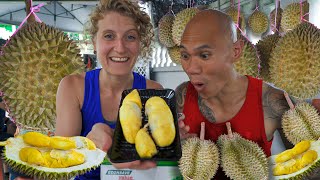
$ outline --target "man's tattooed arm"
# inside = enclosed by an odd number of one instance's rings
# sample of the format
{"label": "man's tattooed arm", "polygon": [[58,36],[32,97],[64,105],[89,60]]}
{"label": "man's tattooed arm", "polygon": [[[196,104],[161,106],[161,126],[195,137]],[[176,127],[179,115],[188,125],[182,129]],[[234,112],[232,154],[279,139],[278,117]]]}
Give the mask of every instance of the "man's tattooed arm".
{"label": "man's tattooed arm", "polygon": [[175,91],[176,95],[176,96],[177,112],[180,113],[184,112],[183,111],[185,100],[186,93],[187,89],[188,82],[184,82],[178,86]]}
{"label": "man's tattooed arm", "polygon": [[200,111],[205,118],[209,121],[213,123],[217,122],[216,121],[216,119],[214,115],[214,112],[208,107],[200,96],[198,96],[198,104]]}

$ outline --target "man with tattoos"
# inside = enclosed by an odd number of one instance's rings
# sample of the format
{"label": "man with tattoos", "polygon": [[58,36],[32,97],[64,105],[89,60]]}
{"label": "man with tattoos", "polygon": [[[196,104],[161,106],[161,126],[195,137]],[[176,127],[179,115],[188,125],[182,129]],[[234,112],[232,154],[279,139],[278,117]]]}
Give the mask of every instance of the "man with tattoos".
{"label": "man with tattoos", "polygon": [[[198,13],[188,24],[185,29],[180,46],[181,62],[183,68],[191,81],[180,84],[176,89],[177,97],[178,111],[185,115],[184,121],[179,121],[181,139],[192,136],[200,133],[200,123],[205,121],[205,139],[210,139],[215,142],[221,134],[227,134],[225,122],[230,122],[233,131],[237,132],[245,138],[254,141],[263,149],[267,156],[271,156],[271,146],[274,132],[281,127],[281,115],[290,108],[289,107],[284,96],[283,91],[263,82],[262,80],[251,77],[238,74],[235,70],[233,64],[238,61],[242,51],[243,42],[237,40],[235,27],[230,17],[223,13],[215,10],[205,10]],[[226,179],[221,172],[217,174],[216,178],[221,179]],[[319,103],[317,108],[320,109]]]}

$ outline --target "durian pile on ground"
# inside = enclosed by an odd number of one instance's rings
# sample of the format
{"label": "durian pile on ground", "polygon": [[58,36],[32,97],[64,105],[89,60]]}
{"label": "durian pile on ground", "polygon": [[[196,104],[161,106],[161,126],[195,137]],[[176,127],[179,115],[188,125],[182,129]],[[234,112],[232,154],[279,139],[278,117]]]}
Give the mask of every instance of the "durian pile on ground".
{"label": "durian pile on ground", "polygon": [[239,35],[238,38],[244,42],[244,47],[243,45],[242,53],[239,59],[236,63],[234,63],[235,68],[238,73],[244,75],[249,75],[254,77],[258,77],[259,75],[259,70],[258,66],[260,62],[259,58],[258,58],[256,49],[252,43],[246,38],[242,35]]}
{"label": "durian pile on ground", "polygon": [[235,180],[239,180],[248,179],[257,180],[268,179],[269,172],[268,161],[266,156],[262,149],[258,146],[255,142],[247,140],[243,138],[237,133],[232,133],[231,126],[229,122],[227,122],[228,135],[221,135],[218,139],[217,143],[220,151],[221,157],[221,165],[223,170],[228,177]]}
{"label": "durian pile on ground", "polygon": [[[135,89],[128,94],[123,100],[123,102],[120,108],[119,115],[120,122],[124,136],[127,142],[134,144],[138,154],[139,154],[140,158],[152,158],[157,152],[156,145],[160,147],[165,147],[171,145],[175,138],[176,133],[173,116],[171,111],[169,107],[165,101],[160,97],[155,96],[148,99],[145,104],[145,113],[148,118],[148,122],[142,129],[142,117],[141,112],[142,106],[141,99],[139,95],[139,92]],[[147,127],[149,126],[152,137],[150,136]]]}
{"label": "durian pile on ground", "polygon": [[205,124],[203,121],[201,124],[200,138],[196,137],[190,138],[185,141],[182,147],[182,156],[179,162],[179,168],[182,175],[187,180],[191,179],[196,180],[208,180],[214,177],[216,173],[219,166],[219,152],[217,147],[214,143],[209,140],[204,140],[205,128]]}
{"label": "durian pile on ground", "polygon": [[260,40],[258,42],[256,45],[257,51],[258,51],[261,63],[260,64],[260,76],[263,80],[267,82],[271,82],[270,75],[270,68],[269,61],[271,53],[276,46],[276,44],[279,40],[281,38],[279,34],[277,33],[269,35],[268,35],[264,37]]}
{"label": "durian pile on ground", "polygon": [[0,90],[4,92],[4,99],[6,100],[12,115],[20,126],[25,126],[54,131],[55,117],[55,100],[57,88],[60,81],[63,77],[78,71],[83,71],[81,63],[80,51],[77,47],[75,43],[70,40],[62,31],[48,26],[43,23],[39,23],[35,22],[24,26],[12,37],[8,45],[3,48],[3,54],[0,58]]}
{"label": "durian pile on ground", "polygon": [[301,141],[306,140],[318,140],[320,137],[320,116],[318,113],[317,109],[316,109],[311,105],[305,102],[300,102],[294,107],[287,93],[285,93],[285,96],[290,107],[290,110],[289,110],[283,114],[282,119],[282,128],[284,133],[286,137],[291,143],[296,144]]}
{"label": "durian pile on ground", "polygon": [[83,174],[100,165],[104,159],[106,153],[96,148],[95,144],[90,140],[84,137],[78,136],[66,138],[66,137],[55,136],[51,137],[37,132],[27,132],[26,134],[18,136],[14,138],[9,138],[3,145],[5,144],[5,149],[4,156],[7,164],[13,169],[26,175],[39,179],[67,179],[77,175]]}
{"label": "durian pile on ground", "polygon": [[320,151],[320,141],[314,141],[304,140],[295,145],[294,148],[285,151],[277,155],[269,157],[270,171],[269,176],[271,180],[286,179],[302,179],[308,176],[313,173],[316,169],[320,167],[320,159],[319,155]]}
{"label": "durian pile on ground", "polygon": [[[286,32],[291,30],[295,28],[300,24],[301,20],[301,16],[300,3],[291,3],[285,8],[282,14],[281,25],[282,29]],[[305,0],[302,4],[302,15],[309,13],[309,3],[306,1]],[[308,15],[307,15],[303,17],[305,20],[309,20],[309,19]]]}
{"label": "durian pile on ground", "polygon": [[264,33],[268,30],[269,24],[268,18],[267,15],[262,12],[258,10],[256,10],[250,15],[248,19],[248,23],[249,27],[253,33],[257,34],[261,34]]}
{"label": "durian pile on ground", "polygon": [[275,86],[280,88],[284,90],[293,96],[301,98],[310,98],[315,96],[320,93],[320,31],[317,27],[310,23],[305,22],[300,24],[294,29],[286,33],[278,42],[271,54],[270,63],[269,61],[270,68],[270,72],[271,82],[275,84]]}

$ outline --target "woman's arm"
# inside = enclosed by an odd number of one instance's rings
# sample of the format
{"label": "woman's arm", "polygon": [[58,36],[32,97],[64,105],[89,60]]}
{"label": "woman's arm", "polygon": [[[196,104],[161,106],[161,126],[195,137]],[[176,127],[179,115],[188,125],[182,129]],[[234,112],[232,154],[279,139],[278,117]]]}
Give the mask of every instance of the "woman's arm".
{"label": "woman's arm", "polygon": [[81,103],[79,98],[83,96],[84,77],[81,75],[69,75],[62,79],[60,83],[57,91],[56,102],[56,111],[57,115],[56,122],[56,128],[55,135],[64,136],[76,136],[80,135],[82,127]]}

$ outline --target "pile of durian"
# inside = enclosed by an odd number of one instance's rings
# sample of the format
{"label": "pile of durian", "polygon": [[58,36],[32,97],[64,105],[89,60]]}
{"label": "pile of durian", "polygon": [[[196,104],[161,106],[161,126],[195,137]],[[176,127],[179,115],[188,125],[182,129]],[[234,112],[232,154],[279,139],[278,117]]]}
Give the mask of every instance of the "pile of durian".
{"label": "pile of durian", "polygon": [[270,170],[270,179],[276,179],[274,180],[283,179],[302,179],[310,174],[312,174],[314,170],[320,167],[320,159],[319,155],[320,151],[320,141],[303,140],[295,145],[294,148],[285,151],[279,154],[270,157],[269,162],[271,167]]}
{"label": "pile of durian", "polygon": [[[122,104],[119,111],[119,115],[120,123],[122,128],[123,134],[127,142],[135,145],[136,150],[140,158],[152,158],[158,151],[156,146],[165,147],[171,145],[174,140],[176,135],[176,131],[174,123],[174,119],[171,111],[169,107],[165,101],[161,97],[155,96],[148,99],[145,104],[145,113],[148,118],[148,122],[145,126],[141,128],[142,124],[142,116],[141,112],[142,106],[141,99],[138,91],[135,89],[128,94],[123,100]],[[147,127],[149,126],[151,133],[152,137],[150,136]]]}
{"label": "pile of durian", "polygon": [[38,132],[28,132],[14,138],[10,138],[1,144],[5,146],[5,151],[4,153],[7,164],[13,169],[26,175],[39,179],[63,179],[70,178],[77,175],[83,174],[88,171],[99,166],[104,159],[106,153],[96,148],[95,144],[92,141],[85,137],[80,136],[68,137],[54,136],[50,137]]}

